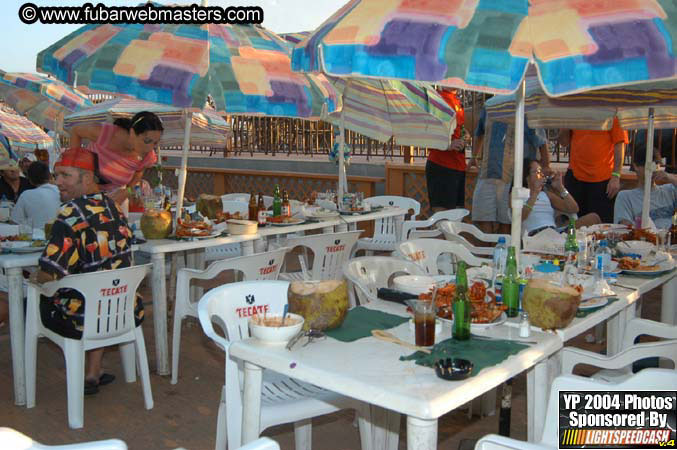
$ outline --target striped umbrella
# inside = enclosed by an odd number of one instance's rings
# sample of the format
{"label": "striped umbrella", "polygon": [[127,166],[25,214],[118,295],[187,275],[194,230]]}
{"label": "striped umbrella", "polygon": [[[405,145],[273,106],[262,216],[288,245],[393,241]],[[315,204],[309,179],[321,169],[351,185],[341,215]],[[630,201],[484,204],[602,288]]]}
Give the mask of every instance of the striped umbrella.
{"label": "striped umbrella", "polygon": [[330,113],[336,109],[336,96],[327,82],[323,82],[316,76],[292,72],[290,66],[290,50],[286,42],[275,34],[259,26],[247,25],[206,24],[202,25],[134,24],[85,25],[39,53],[37,59],[37,69],[72,84],[77,72],[77,83],[94,90],[130,95],[138,99],[197,111],[201,110],[210,95],[218,112],[227,114],[260,115],[312,119],[319,119],[324,108]]}
{"label": "striped umbrella", "polygon": [[[560,128],[606,130],[612,128],[613,120],[617,116],[621,127],[626,129],[649,128],[648,111],[651,106],[654,110],[654,128],[677,128],[677,87],[674,82],[657,82],[607,89],[603,89],[553,98],[546,95],[535,77],[526,77],[525,112],[530,125],[537,128]],[[513,121],[515,116],[516,100],[515,95],[506,95],[492,97],[485,104],[489,118],[501,121]]]}
{"label": "striped umbrella", "polygon": [[0,110],[0,134],[6,137],[12,147],[16,150],[16,147],[22,147],[30,149],[52,145],[52,138],[47,135],[42,129],[26,118],[15,114]]}
{"label": "striped umbrella", "polygon": [[555,96],[604,87],[675,78],[677,74],[677,56],[674,44],[677,40],[677,3],[671,0],[530,0],[492,1],[462,0],[451,1],[373,0],[350,0],[294,49],[292,61],[294,70],[321,71],[336,76],[359,76],[424,81],[497,94],[515,92],[532,60],[536,67],[547,95]]}
{"label": "striped umbrella", "polygon": [[[69,115],[65,118],[64,126],[67,130],[71,127],[76,125],[111,122],[118,118],[132,118],[138,111],[149,111],[158,115],[162,119],[164,130],[162,135],[161,146],[177,146],[183,144],[186,116],[181,108],[163,105],[132,99],[117,98],[97,104],[90,108]],[[230,125],[219,115],[213,110],[205,108],[201,111],[191,114],[190,145],[209,146],[224,146],[230,134]]]}
{"label": "striped umbrella", "polygon": [[43,75],[27,73],[7,73],[0,71],[0,94],[8,105],[18,112],[40,126],[56,131],[61,131],[64,115],[84,108],[91,107],[92,103],[86,96],[60,81]]}
{"label": "striped umbrella", "polygon": [[403,82],[392,80],[349,79],[331,78],[332,83],[342,95],[343,106],[340,112],[333,112],[327,120],[340,126],[342,115],[345,128],[380,141],[387,141],[393,137],[398,144],[443,149],[448,147],[451,134],[456,127],[455,112],[435,90],[417,83]]}

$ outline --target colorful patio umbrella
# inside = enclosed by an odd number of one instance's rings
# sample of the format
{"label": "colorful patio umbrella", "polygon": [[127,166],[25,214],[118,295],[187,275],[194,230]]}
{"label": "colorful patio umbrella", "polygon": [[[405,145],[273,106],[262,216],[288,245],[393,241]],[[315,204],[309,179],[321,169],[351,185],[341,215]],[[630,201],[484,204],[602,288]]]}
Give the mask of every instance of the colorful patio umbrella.
{"label": "colorful patio umbrella", "polygon": [[435,90],[418,83],[401,82],[394,80],[347,79],[329,78],[337,90],[342,96],[343,109],[329,115],[328,120],[338,126],[343,114],[345,128],[383,142],[394,138],[398,144],[444,149],[448,147],[451,133],[455,128],[455,112]]}
{"label": "colorful patio umbrella", "polygon": [[0,71],[0,95],[4,98],[5,102],[20,114],[24,115],[33,122],[41,126],[57,132],[61,131],[64,115],[93,105],[91,101],[82,93],[58,80],[37,74],[25,73],[7,73]]}
{"label": "colorful patio umbrella", "polygon": [[[677,57],[674,50],[677,34],[677,3],[671,0],[539,0],[481,1],[471,0],[414,2],[410,0],[351,0],[294,49],[292,59],[293,70],[320,71],[337,76],[359,76],[424,81],[496,94],[517,92],[514,180],[522,180],[524,109],[524,77],[531,61],[536,65],[541,84],[548,95],[556,96],[600,88],[671,79],[677,77]],[[521,226],[521,209],[527,194],[518,181],[513,193],[512,241],[519,246]]]}
{"label": "colorful patio umbrella", "polygon": [[[673,81],[653,82],[614,88],[604,89],[558,97],[550,97],[546,95],[535,77],[526,77],[525,112],[530,125],[536,128],[560,128],[606,130],[611,128],[614,118],[618,118],[621,127],[625,129],[648,128],[648,108],[654,107],[654,128],[677,128],[677,84]],[[489,118],[501,121],[514,121],[516,104],[515,95],[492,96],[485,104]]]}
{"label": "colorful patio umbrella", "polygon": [[[149,111],[158,115],[162,119],[164,130],[162,135],[161,146],[174,146],[181,145],[184,140],[185,121],[186,116],[180,108],[163,105],[132,99],[117,98],[97,104],[90,108],[69,115],[65,118],[64,125],[66,130],[76,125],[108,122],[112,122],[118,118],[132,118],[138,111]],[[199,112],[191,113],[191,126],[190,139],[191,145],[210,146],[224,146],[231,132],[229,124],[213,110],[206,108]]]}
{"label": "colorful patio umbrella", "polygon": [[37,67],[39,71],[49,73],[66,82],[72,83],[77,71],[77,83],[90,89],[129,95],[138,99],[198,111],[202,110],[209,94],[218,113],[287,117],[311,119],[320,117],[324,107],[331,113],[336,107],[336,99],[327,83],[312,75],[291,72],[289,49],[286,42],[273,33],[259,26],[214,24],[195,25],[139,24],[85,25],[38,54]]}
{"label": "colorful patio umbrella", "polygon": [[[138,99],[180,107],[188,111],[201,111],[210,95],[218,113],[319,119],[324,111],[331,112],[337,108],[337,97],[328,81],[321,76],[291,72],[290,50],[285,41],[262,27],[253,25],[206,24],[201,25],[133,24],[104,24],[83,26],[38,54],[37,63],[38,70],[49,73],[67,82],[72,82],[77,72],[78,84],[95,90],[125,93]],[[179,180],[179,203],[176,207],[181,210],[185,180],[191,121],[187,119],[184,137],[184,149]]]}
{"label": "colorful patio umbrella", "polygon": [[26,118],[15,114],[0,110],[0,134],[6,137],[13,149],[17,150],[17,147],[22,147],[26,149],[32,149],[36,147],[43,147],[52,145],[52,138],[47,135],[42,129]]}
{"label": "colorful patio umbrella", "polygon": [[294,49],[292,61],[294,70],[321,71],[334,76],[362,76],[423,81],[497,94],[515,92],[532,60],[536,65],[545,91],[552,96],[605,87],[672,78],[677,74],[677,57],[674,46],[677,41],[677,3],[671,0],[529,0],[495,1],[460,0],[455,1],[351,0]]}

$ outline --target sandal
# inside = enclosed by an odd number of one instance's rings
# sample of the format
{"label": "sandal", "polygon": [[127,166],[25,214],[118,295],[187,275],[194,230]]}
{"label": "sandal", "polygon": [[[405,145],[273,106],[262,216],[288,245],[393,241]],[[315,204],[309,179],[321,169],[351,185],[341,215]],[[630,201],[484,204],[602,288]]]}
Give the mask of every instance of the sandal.
{"label": "sandal", "polygon": [[84,395],[93,395],[99,392],[99,384],[94,380],[85,380],[84,389]]}
{"label": "sandal", "polygon": [[104,373],[99,377],[98,384],[99,386],[103,386],[111,383],[115,380],[116,376],[112,374]]}

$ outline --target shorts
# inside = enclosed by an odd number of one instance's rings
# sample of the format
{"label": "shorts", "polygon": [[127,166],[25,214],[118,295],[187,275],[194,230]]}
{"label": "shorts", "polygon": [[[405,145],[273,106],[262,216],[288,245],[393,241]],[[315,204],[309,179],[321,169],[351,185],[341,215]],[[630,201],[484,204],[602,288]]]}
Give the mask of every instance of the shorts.
{"label": "shorts", "polygon": [[428,195],[431,208],[440,208],[449,209],[464,208],[465,204],[465,171],[461,171],[447,168],[427,160],[425,171]]}
{"label": "shorts", "polygon": [[477,180],[473,196],[472,205],[472,222],[497,222],[503,224],[511,224],[510,191],[511,185],[506,183],[500,179],[494,179],[482,178]]}

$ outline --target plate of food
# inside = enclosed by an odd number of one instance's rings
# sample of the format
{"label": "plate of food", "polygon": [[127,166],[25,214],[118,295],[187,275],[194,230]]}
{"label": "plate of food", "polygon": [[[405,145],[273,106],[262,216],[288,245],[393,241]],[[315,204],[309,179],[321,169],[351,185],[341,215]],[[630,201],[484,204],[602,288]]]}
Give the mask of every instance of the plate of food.
{"label": "plate of food", "polygon": [[332,210],[324,208],[317,208],[308,211],[304,214],[307,219],[316,220],[325,220],[333,218],[339,216],[339,212],[336,210]]}
{"label": "plate of food", "polygon": [[597,308],[606,305],[608,302],[608,296],[595,296],[597,297],[592,297],[588,299],[582,299],[577,309],[586,309]]}
{"label": "plate of food", "polygon": [[[508,318],[504,312],[505,307],[496,304],[495,298],[491,292],[487,291],[487,283],[482,280],[478,280],[471,282],[468,294],[469,294],[472,308],[471,313],[471,331],[484,329],[498,325],[505,322]],[[437,315],[439,319],[453,323],[453,316],[452,303],[456,285],[451,283],[438,289],[435,300],[438,310]],[[428,293],[419,295],[419,299],[430,299],[433,293]]]}
{"label": "plate of food", "polygon": [[623,224],[618,224],[604,223],[602,224],[597,224],[586,227],[584,231],[593,233],[600,232],[602,233],[612,231],[626,231],[629,227]]}
{"label": "plate of food", "polygon": [[177,229],[175,235],[179,238],[209,238],[218,236],[221,232],[219,231],[212,231],[212,224],[204,221],[177,219]]}
{"label": "plate of food", "polygon": [[279,216],[274,217],[268,217],[267,222],[274,226],[289,226],[303,224],[306,220],[294,217]]}
{"label": "plate of food", "polygon": [[649,275],[654,276],[659,275],[672,270],[675,268],[675,263],[673,259],[669,259],[658,262],[656,261],[644,261],[639,259],[627,257],[624,257],[619,260],[619,267],[623,274],[632,275],[638,275],[645,276]]}

